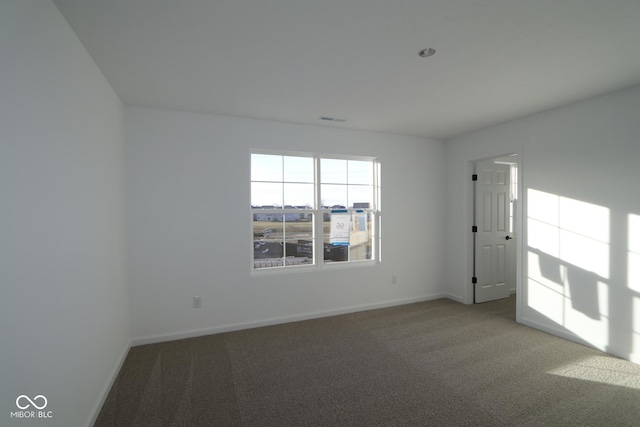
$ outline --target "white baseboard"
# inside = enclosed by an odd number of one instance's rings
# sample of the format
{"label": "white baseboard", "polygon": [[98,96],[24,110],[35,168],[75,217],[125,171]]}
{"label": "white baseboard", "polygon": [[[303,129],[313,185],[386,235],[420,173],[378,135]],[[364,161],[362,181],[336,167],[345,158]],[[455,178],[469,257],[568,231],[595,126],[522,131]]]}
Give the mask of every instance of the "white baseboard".
{"label": "white baseboard", "polygon": [[575,342],[579,344],[602,350],[595,345],[587,342],[581,339],[577,336],[567,331],[550,327],[548,326],[526,318],[522,318],[520,323],[526,326],[528,326],[546,333],[571,341]]}
{"label": "white baseboard", "polygon": [[431,295],[395,300],[372,304],[367,304],[301,314],[233,324],[166,334],[161,334],[136,338],[132,340],[131,347],[136,346],[163,342],[208,335],[235,331],[273,325],[345,314],[414,303],[444,298],[451,298],[446,294],[435,294]]}
{"label": "white baseboard", "polygon": [[459,303],[464,304],[465,304],[464,298],[460,296],[451,294],[447,294],[443,296],[443,297],[447,298]]}
{"label": "white baseboard", "polygon": [[117,362],[110,373],[108,380],[100,394],[98,399],[94,405],[85,424],[86,427],[93,427],[101,410],[112,387],[119,373],[131,347],[131,341],[125,347]]}
{"label": "white baseboard", "polygon": [[522,318],[520,323],[522,324],[552,335],[598,350],[610,355],[629,361],[633,363],[640,364],[640,353],[632,352],[634,353],[623,353],[609,347],[608,343],[597,343],[589,342],[565,330],[553,328],[525,318]]}

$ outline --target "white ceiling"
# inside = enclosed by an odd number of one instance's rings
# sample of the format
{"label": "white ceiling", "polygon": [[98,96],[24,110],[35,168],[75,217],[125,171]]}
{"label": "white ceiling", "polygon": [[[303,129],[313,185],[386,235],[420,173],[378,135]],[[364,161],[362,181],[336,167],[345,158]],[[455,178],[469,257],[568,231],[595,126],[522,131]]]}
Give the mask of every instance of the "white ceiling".
{"label": "white ceiling", "polygon": [[[640,0],[53,0],[125,104],[422,136],[444,139],[477,129],[640,83]],[[420,58],[417,52],[431,46],[438,52],[429,59]],[[320,115],[348,119],[343,123],[319,121]]]}

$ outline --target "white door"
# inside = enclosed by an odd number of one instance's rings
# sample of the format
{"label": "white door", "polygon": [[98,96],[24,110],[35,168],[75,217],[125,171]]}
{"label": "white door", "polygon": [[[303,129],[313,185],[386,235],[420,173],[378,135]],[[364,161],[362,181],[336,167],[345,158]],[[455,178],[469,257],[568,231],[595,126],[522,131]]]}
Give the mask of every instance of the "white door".
{"label": "white door", "polygon": [[513,241],[510,232],[510,166],[487,161],[476,163],[475,221],[477,228],[475,235],[475,302],[479,303],[510,297],[510,272],[514,271],[514,266],[509,266],[508,250],[512,249]]}

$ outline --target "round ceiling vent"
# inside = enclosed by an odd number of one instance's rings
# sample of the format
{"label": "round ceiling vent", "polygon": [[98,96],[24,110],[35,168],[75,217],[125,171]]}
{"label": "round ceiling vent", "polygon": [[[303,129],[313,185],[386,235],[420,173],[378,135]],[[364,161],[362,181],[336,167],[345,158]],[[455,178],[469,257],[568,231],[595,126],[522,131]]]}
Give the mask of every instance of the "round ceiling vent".
{"label": "round ceiling vent", "polygon": [[419,56],[425,58],[432,56],[436,53],[435,49],[431,48],[426,48],[418,52],[418,54]]}

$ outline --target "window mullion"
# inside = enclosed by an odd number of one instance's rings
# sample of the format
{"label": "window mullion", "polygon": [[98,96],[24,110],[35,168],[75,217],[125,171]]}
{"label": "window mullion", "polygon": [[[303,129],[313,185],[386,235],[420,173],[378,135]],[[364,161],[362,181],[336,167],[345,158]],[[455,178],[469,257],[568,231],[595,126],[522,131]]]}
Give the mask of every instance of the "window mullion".
{"label": "window mullion", "polygon": [[323,225],[324,219],[321,204],[321,168],[319,156],[314,156],[314,188],[315,192],[314,229],[314,261],[317,266],[319,266],[323,260],[324,248],[324,236]]}

